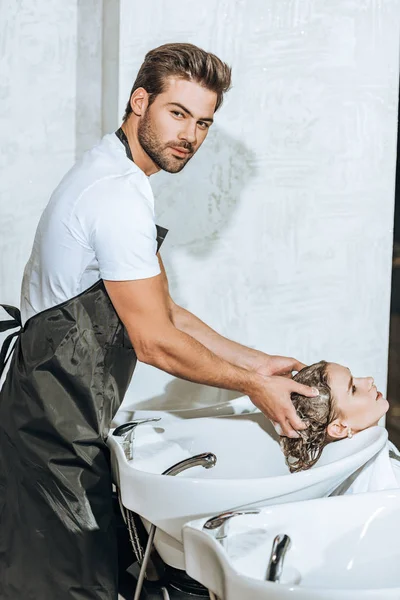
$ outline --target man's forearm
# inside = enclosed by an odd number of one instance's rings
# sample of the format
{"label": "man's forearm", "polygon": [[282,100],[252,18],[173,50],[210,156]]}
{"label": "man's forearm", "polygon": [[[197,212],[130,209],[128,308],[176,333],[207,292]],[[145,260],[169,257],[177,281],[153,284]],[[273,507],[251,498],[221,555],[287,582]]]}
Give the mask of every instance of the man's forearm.
{"label": "man's forearm", "polygon": [[172,324],[142,345],[138,342],[135,347],[139,360],[169,373],[174,376],[197,383],[240,392],[247,395],[258,392],[263,388],[265,379],[261,375],[251,372],[243,367],[237,366],[217,355],[193,337],[177,328]]}
{"label": "man's forearm", "polygon": [[215,354],[222,359],[245,369],[252,369],[255,359],[259,359],[260,352],[253,349],[230,340],[219,334],[190,312],[175,304],[172,313],[173,322],[176,328],[189,335]]}

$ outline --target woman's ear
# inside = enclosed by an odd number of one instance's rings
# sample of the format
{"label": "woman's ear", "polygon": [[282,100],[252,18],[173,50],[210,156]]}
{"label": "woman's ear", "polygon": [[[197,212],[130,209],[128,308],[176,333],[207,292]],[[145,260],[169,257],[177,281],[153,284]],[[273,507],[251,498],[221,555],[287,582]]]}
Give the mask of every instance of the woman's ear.
{"label": "woman's ear", "polygon": [[327,427],[327,433],[330,438],[336,440],[342,439],[348,436],[348,424],[344,423],[337,419],[333,420]]}

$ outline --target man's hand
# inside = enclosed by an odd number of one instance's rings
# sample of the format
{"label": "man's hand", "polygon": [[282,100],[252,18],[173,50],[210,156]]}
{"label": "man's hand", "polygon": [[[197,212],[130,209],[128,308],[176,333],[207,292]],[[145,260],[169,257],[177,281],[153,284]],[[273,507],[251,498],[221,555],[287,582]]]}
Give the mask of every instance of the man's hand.
{"label": "man's hand", "polygon": [[280,426],[280,434],[289,437],[299,437],[298,431],[305,429],[307,427],[297,414],[291,400],[290,394],[294,392],[309,397],[314,397],[319,394],[318,390],[281,376],[274,376],[268,377],[260,375],[259,385],[257,391],[249,394],[251,401],[274,423]]}
{"label": "man's hand", "polygon": [[252,370],[264,376],[282,376],[292,378],[292,371],[299,371],[305,367],[306,365],[294,358],[274,355],[269,355],[262,352],[257,352],[252,363]]}

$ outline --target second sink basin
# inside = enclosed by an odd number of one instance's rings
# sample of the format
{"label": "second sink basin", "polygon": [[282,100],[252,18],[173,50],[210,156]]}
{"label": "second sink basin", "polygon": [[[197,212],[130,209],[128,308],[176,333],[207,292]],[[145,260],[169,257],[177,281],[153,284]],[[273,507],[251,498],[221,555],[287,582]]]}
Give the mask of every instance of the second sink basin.
{"label": "second sink basin", "polygon": [[[204,520],[188,523],[184,528],[184,538],[186,569],[189,575],[226,600],[262,600],[266,598],[273,600],[391,600],[400,599],[400,549],[398,541],[400,536],[400,489],[363,494],[314,500],[285,505],[267,507],[257,515],[235,517],[230,521],[224,547],[203,528]],[[267,566],[275,535],[285,533],[291,538],[291,545],[285,556],[281,584],[265,581]]]}

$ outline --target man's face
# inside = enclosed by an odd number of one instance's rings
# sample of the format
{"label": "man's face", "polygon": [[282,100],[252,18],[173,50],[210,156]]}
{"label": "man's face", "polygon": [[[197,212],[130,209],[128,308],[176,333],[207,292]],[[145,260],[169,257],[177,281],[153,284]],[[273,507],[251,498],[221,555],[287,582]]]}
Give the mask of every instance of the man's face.
{"label": "man's face", "polygon": [[165,91],[157,96],[151,105],[140,119],[138,126],[138,139],[141,146],[158,168],[174,174],[181,171],[203,142],[213,121],[213,116],[217,99],[216,93],[205,88],[195,82],[172,78],[169,77]]}

